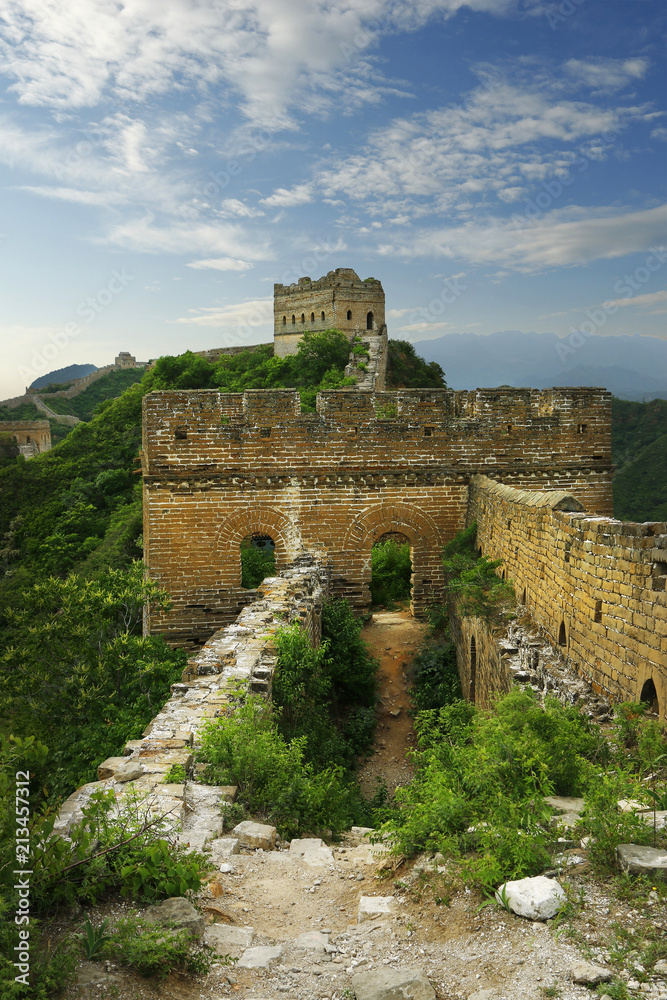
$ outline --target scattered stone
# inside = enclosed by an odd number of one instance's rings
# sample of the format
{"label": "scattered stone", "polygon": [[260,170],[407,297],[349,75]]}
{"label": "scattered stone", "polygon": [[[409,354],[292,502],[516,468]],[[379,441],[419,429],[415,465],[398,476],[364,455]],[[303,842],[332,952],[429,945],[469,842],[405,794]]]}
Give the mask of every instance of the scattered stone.
{"label": "scattered stone", "polygon": [[220,857],[227,857],[240,854],[240,842],[238,838],[226,838],[218,837],[210,842],[210,848],[212,856],[216,859]]}
{"label": "scattered stone", "polygon": [[617,802],[617,806],[621,812],[633,812],[642,813],[652,809],[652,806],[635,800],[628,800],[622,799]]}
{"label": "scattered stone", "polygon": [[655,829],[659,831],[664,830],[667,826],[667,809],[654,812],[645,812],[640,814],[638,818],[649,826],[653,827],[655,821]]}
{"label": "scattered stone", "polygon": [[283,950],[282,946],[279,945],[275,946],[261,946],[248,948],[243,953],[237,964],[237,968],[251,968],[264,969],[270,967],[271,963],[276,961],[282,956]]}
{"label": "scattered stone", "polygon": [[219,920],[227,924],[234,924],[235,922],[234,918],[225,907],[218,903],[213,902],[208,904],[203,907],[205,914],[213,921]]}
{"label": "scattered stone", "polygon": [[277,831],[275,827],[252,822],[253,821],[243,821],[236,826],[232,832],[233,836],[237,838],[241,846],[255,849],[272,850],[275,848],[275,844]]}
{"label": "scattered stone", "polygon": [[206,928],[204,942],[218,954],[230,954],[234,951],[249,949],[255,937],[254,927],[238,927],[222,924],[215,924]]}
{"label": "scattered stone", "polygon": [[555,796],[546,796],[544,800],[546,804],[556,811],[562,813],[582,813],[584,809],[584,799],[577,797]]}
{"label": "scattered stone", "polygon": [[599,966],[584,962],[577,962],[571,967],[570,972],[573,982],[580,985],[593,986],[611,981],[612,977],[611,972]]}
{"label": "scattered stone", "polygon": [[96,963],[90,962],[86,962],[81,965],[77,973],[76,986],[98,986],[115,982],[120,978],[117,975],[111,974],[105,971],[103,967]]}
{"label": "scattered stone", "polygon": [[124,783],[138,779],[143,775],[144,771],[143,767],[139,764],[131,763],[126,763],[116,769],[113,777],[118,782]]}
{"label": "scattered stone", "polygon": [[535,921],[545,920],[549,919],[555,915],[566,898],[564,890],[556,880],[547,878],[543,876],[536,877],[507,882],[496,891],[495,898],[503,906],[503,897],[502,892],[504,888],[504,897],[510,909],[516,914]]}
{"label": "scattered stone", "polygon": [[659,960],[654,967],[654,973],[664,978],[667,978],[667,960]]}
{"label": "scattered stone", "polygon": [[359,901],[358,914],[357,919],[359,923],[372,919],[390,915],[396,912],[397,906],[396,900],[391,896],[362,896]]}
{"label": "scattered stone", "polygon": [[468,1000],[493,1000],[497,995],[495,989],[484,989],[471,994],[468,998]]}
{"label": "scattered stone", "polygon": [[667,852],[653,848],[630,844],[622,844],[617,846],[616,851],[617,857],[622,870],[630,872],[645,873],[650,872],[663,875],[667,875]]}
{"label": "scattered stone", "polygon": [[356,996],[356,1000],[436,1000],[436,995],[427,978],[422,972],[415,970],[396,970],[384,968],[361,973],[352,976],[352,987]]}
{"label": "scattered stone", "polygon": [[180,929],[186,929],[197,939],[201,938],[204,932],[205,926],[204,918],[185,897],[175,897],[166,900],[160,904],[153,905],[147,908],[143,916],[150,923],[157,923],[165,926],[170,925]]}

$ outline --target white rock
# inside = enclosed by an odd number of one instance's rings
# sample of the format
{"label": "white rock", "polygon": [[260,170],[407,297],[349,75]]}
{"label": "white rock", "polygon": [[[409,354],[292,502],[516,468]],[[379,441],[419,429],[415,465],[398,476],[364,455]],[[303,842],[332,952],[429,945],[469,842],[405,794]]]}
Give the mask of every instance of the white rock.
{"label": "white rock", "polygon": [[660,831],[667,828],[667,810],[660,810],[655,813],[651,812],[646,812],[639,815],[639,819],[651,827],[655,824],[655,829]]}
{"label": "white rock", "polygon": [[275,827],[256,823],[249,821],[243,821],[234,828],[232,832],[233,836],[239,839],[240,846],[245,847],[267,850],[274,850],[277,831]]}
{"label": "white rock", "polygon": [[329,947],[329,935],[318,931],[310,931],[300,934],[295,941],[294,945],[297,949],[312,952],[325,953]]}
{"label": "white rock", "polygon": [[617,846],[616,853],[621,868],[625,871],[643,873],[667,873],[667,851],[631,844],[622,844]]}
{"label": "white rock", "polygon": [[237,968],[268,968],[272,962],[276,961],[282,956],[283,950],[282,946],[279,945],[275,946],[261,946],[248,948],[242,955],[237,964]]}
{"label": "white rock", "polygon": [[582,962],[575,962],[570,970],[571,977],[574,983],[582,985],[593,986],[611,981],[612,977],[612,973],[604,968],[590,963]]}
{"label": "white rock", "polygon": [[300,855],[302,855],[309,851],[323,847],[323,841],[319,838],[304,838],[302,839],[295,839],[290,842],[290,853]]}
{"label": "white rock", "polygon": [[226,857],[240,854],[240,843],[238,838],[230,838],[220,837],[210,842],[210,848],[213,858]]}
{"label": "white rock", "polygon": [[397,909],[397,904],[395,899],[391,896],[384,897],[380,896],[362,896],[359,901],[358,914],[357,919],[359,924],[367,920],[374,919],[395,913]]}
{"label": "white rock", "polygon": [[233,950],[246,949],[251,946],[255,935],[254,927],[240,927],[222,924],[213,924],[205,930],[205,943],[219,954],[227,954]]}
{"label": "white rock", "polygon": [[653,808],[651,806],[640,802],[636,800],[628,800],[622,799],[617,802],[617,806],[621,812],[634,812],[643,813]]}
{"label": "white rock", "polygon": [[667,977],[667,960],[659,960],[654,967],[654,972],[658,975],[663,977]]}
{"label": "white rock", "polygon": [[584,799],[577,797],[555,796],[546,796],[544,800],[546,804],[556,811],[563,813],[568,813],[573,812],[578,813],[582,813],[584,809]]}
{"label": "white rock", "polygon": [[507,882],[496,891],[495,898],[501,905],[503,904],[502,891],[504,889],[505,898],[510,909],[516,914],[535,921],[550,919],[556,914],[566,897],[564,890],[556,880],[547,878],[543,876]]}
{"label": "white rock", "polygon": [[147,922],[167,926],[171,926],[188,930],[196,938],[201,938],[204,932],[204,918],[194,907],[190,901],[183,897],[172,897],[159,904],[155,904],[148,907],[143,916]]}
{"label": "white rock", "polygon": [[420,970],[396,970],[383,968],[361,973],[352,976],[351,983],[357,1000],[436,1000],[436,995],[427,978]]}

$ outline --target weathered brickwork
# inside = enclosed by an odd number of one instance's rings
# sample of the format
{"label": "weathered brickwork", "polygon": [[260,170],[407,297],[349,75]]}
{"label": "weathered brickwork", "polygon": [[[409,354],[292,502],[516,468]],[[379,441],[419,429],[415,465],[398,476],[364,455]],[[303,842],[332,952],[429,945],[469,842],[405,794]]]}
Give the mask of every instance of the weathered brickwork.
{"label": "weathered brickwork", "polygon": [[6,421],[0,422],[0,435],[13,439],[21,455],[28,459],[51,449],[51,436],[49,420],[37,420],[35,421]]}
{"label": "weathered brickwork", "polygon": [[295,353],[305,331],[321,331],[334,328],[351,336],[357,330],[382,332],[385,325],[385,296],[381,282],[373,278],[361,280],[354,270],[349,268],[338,268],[321,278],[314,281],[307,277],[299,278],[298,282],[288,286],[278,283],[274,285],[274,345],[276,355],[280,357]]}
{"label": "weathered brickwork", "polygon": [[278,570],[306,552],[331,566],[333,593],[348,597],[357,608],[368,604],[372,546],[385,532],[400,531],[411,541],[413,569],[413,609],[417,615],[444,597],[440,549],[466,523],[469,479],[482,471],[522,488],[570,490],[588,507],[611,514],[610,395],[599,389],[509,390],[411,390],[372,393],[343,390],[319,394],[316,414],[301,415],[298,393],[288,390],[223,394],[213,391],[159,392],[144,397],[143,443],[145,559],[150,573],[172,596],[174,607],[168,616],[153,615],[148,626],[176,643],[202,643],[218,628],[230,622],[255,595],[241,588],[240,541],[252,533],[269,534],[275,542]]}
{"label": "weathered brickwork", "polygon": [[[606,695],[612,702],[637,701],[654,685],[661,715],[664,719],[667,697],[667,523],[634,524],[585,512],[582,505],[563,493],[534,493],[500,484],[480,475],[471,480],[468,519],[478,521],[478,542],[485,556],[501,559],[518,596],[548,640],[559,649],[580,676],[589,678],[595,691]],[[578,500],[586,499],[575,489],[570,490]]]}

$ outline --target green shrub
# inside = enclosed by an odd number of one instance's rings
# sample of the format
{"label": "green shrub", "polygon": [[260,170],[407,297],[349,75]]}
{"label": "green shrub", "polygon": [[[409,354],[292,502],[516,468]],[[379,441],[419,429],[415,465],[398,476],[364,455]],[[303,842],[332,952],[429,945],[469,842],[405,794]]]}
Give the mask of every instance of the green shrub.
{"label": "green shrub", "polygon": [[462,694],[458,672],[455,646],[451,641],[440,645],[424,649],[415,658],[412,665],[413,685],[411,693],[412,700],[415,710],[436,709],[462,698]]}
{"label": "green shrub", "polygon": [[400,544],[392,539],[373,545],[372,552],[372,577],[370,585],[371,597],[374,604],[382,604],[390,606],[396,601],[410,598],[412,566],[410,555],[410,547],[408,543]]}
{"label": "green shrub", "polygon": [[[135,968],[141,975],[162,980],[174,969],[179,969],[198,975],[207,974],[214,960],[202,947],[195,943],[189,931],[182,929],[173,929],[153,924],[136,917],[128,917],[119,919],[105,948],[105,954],[128,966]],[[216,955],[216,961],[221,962],[220,957]]]}
{"label": "green shrub", "polygon": [[463,617],[480,617],[492,622],[514,601],[514,591],[511,583],[500,578],[496,571],[502,564],[502,560],[490,560],[478,553],[476,547],[477,524],[474,523],[454,537],[443,549],[443,565],[445,570],[447,591],[456,601],[457,613]]}
{"label": "green shrub", "polygon": [[275,576],[275,555],[273,550],[267,551],[255,546],[245,540],[241,545],[242,587],[246,589],[255,589],[266,577]]}

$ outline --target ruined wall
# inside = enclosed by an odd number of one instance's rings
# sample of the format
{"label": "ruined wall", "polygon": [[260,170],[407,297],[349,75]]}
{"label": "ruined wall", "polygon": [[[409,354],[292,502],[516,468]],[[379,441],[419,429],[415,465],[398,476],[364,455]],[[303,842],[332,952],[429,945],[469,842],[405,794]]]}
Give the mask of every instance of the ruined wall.
{"label": "ruined wall", "polygon": [[14,439],[21,455],[27,458],[31,458],[41,453],[51,450],[51,434],[49,420],[36,420],[34,421],[6,421],[0,422],[0,434],[11,435]]}
{"label": "ruined wall", "polygon": [[[274,343],[276,355],[280,357],[295,353],[305,331],[321,331],[334,328],[352,336],[355,331],[375,330],[381,333],[385,325],[385,295],[380,281],[373,278],[362,280],[351,268],[339,268],[314,282],[308,277],[301,277],[297,283],[288,286],[278,283],[274,284]],[[368,327],[370,312],[372,325]]]}
{"label": "ruined wall", "polygon": [[589,678],[595,691],[608,697],[613,702],[641,700],[645,683],[653,681],[663,719],[667,702],[667,523],[634,524],[577,510],[587,500],[574,488],[571,493],[584,502],[580,506],[562,493],[534,493],[505,486],[479,475],[471,480],[468,520],[478,519],[478,544],[488,558],[500,558],[518,596],[551,644],[558,647],[579,676]]}
{"label": "ruined wall", "polygon": [[199,849],[208,841],[222,833],[221,805],[235,790],[210,786],[163,784],[164,776],[171,767],[181,765],[190,775],[196,747],[203,727],[210,720],[233,712],[236,686],[266,695],[271,694],[271,682],[277,659],[274,637],[277,629],[298,621],[316,645],[320,641],[322,604],[328,592],[328,575],[325,568],[306,558],[285,571],[280,578],[266,579],[255,594],[254,603],[245,609],[234,624],[215,634],[203,648],[189,660],[181,682],[173,684],[171,697],[145,730],[142,738],[128,742],[122,756],[109,758],[98,766],[98,780],[80,787],[60,808],[55,831],[66,835],[74,822],[79,821],[93,791],[113,790],[119,806],[136,794],[152,796],[147,803],[153,812],[171,813],[167,824],[183,826],[182,840]]}
{"label": "ruined wall", "polygon": [[368,605],[372,544],[384,533],[398,530],[411,541],[413,569],[413,609],[417,615],[444,598],[440,549],[465,523],[470,478],[483,470],[516,485],[542,490],[557,487],[573,490],[587,505],[611,514],[610,396],[602,389],[537,390],[401,390],[397,392],[333,391],[319,395],[316,414],[301,415],[298,392],[288,390],[223,394],[213,391],[155,392],[144,398],[143,445],[145,559],[151,576],[171,594],[175,606],[168,616],[153,615],[148,627],[177,643],[202,643],[216,629],[233,620],[254,594],[241,588],[240,541],[251,533],[268,534],[275,541],[278,570],[306,552],[331,565],[333,591],[359,607]]}

